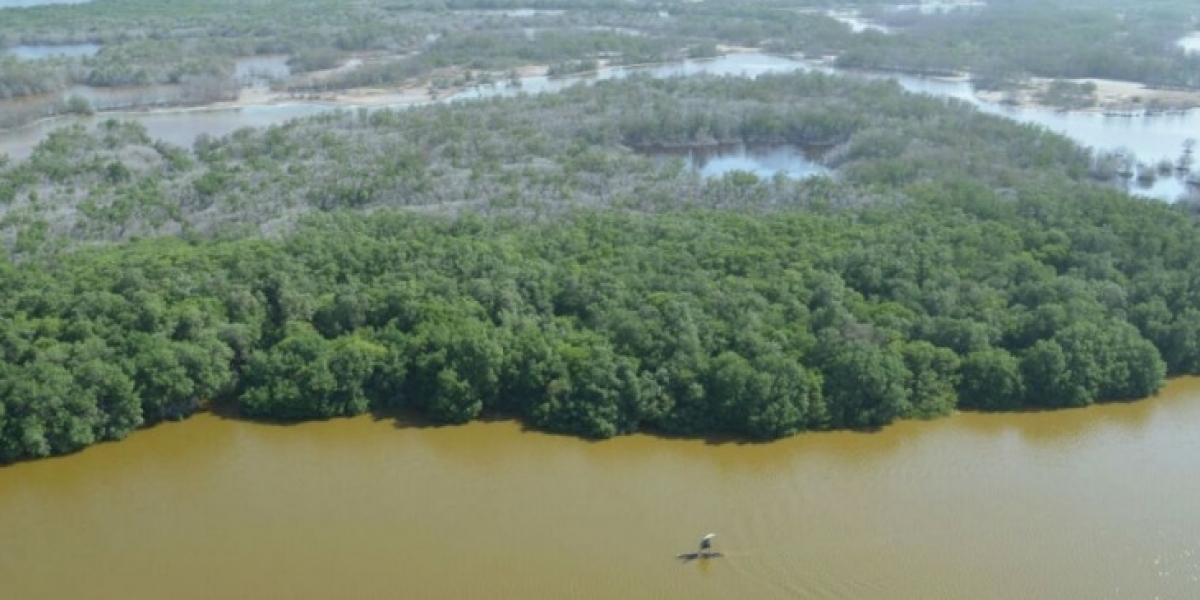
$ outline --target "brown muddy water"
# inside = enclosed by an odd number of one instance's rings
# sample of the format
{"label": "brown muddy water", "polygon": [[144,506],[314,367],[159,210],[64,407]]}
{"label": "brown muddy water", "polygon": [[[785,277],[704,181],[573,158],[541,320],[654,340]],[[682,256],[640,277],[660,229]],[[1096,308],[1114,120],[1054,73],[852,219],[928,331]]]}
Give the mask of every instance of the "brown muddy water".
{"label": "brown muddy water", "polygon": [[[599,442],[527,432],[512,421],[430,429],[388,419],[361,418],[288,426],[265,425],[202,415],[69,456],[0,468],[0,596],[5,598],[222,599],[716,599],[1192,599],[1200,597],[1200,379],[1175,381],[1157,399],[1050,413],[957,416],[929,422],[906,422],[875,433],[811,433],[772,444],[717,443],[635,436]],[[675,559],[711,530],[724,557],[684,563]]]}

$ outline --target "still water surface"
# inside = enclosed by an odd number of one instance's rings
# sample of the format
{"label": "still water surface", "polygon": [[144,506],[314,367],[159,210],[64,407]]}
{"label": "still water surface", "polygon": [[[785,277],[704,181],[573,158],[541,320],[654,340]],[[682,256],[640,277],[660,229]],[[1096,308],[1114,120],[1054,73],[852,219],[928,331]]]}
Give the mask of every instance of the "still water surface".
{"label": "still water surface", "polygon": [[102,47],[97,44],[87,43],[79,44],[26,45],[13,46],[3,51],[3,53],[25,60],[36,60],[59,57],[84,57],[96,55]]}
{"label": "still water surface", "polygon": [[45,5],[62,4],[79,4],[91,2],[93,0],[0,0],[0,9],[13,8],[25,8]]}
{"label": "still water surface", "polygon": [[[714,443],[635,436],[597,443],[524,431],[511,421],[428,429],[389,419],[358,418],[284,427],[204,416],[154,428],[76,455],[0,468],[0,578],[7,598],[338,599],[342,598],[703,599],[1012,600],[1200,598],[1200,380],[1174,381],[1158,399],[1040,414],[965,415],[929,422],[905,422],[876,433],[814,433],[771,444]],[[711,530],[725,558],[686,563],[673,559]]]}
{"label": "still water surface", "polygon": [[718,177],[733,171],[749,172],[761,178],[770,178],[778,174],[797,179],[829,174],[830,170],[815,161],[816,152],[807,152],[799,146],[780,144],[731,144],[717,146],[677,149],[656,149],[646,152],[660,161],[681,160],[685,167],[693,170],[705,177]]}
{"label": "still water surface", "polygon": [[1200,32],[1193,32],[1177,41],[1177,45],[1184,49],[1187,53],[1200,53]]}

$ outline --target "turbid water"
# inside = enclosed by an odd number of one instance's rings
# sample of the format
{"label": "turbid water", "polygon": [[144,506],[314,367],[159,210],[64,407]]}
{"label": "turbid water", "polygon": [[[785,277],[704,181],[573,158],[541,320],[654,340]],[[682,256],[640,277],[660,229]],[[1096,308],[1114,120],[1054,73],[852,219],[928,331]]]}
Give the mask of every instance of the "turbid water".
{"label": "turbid water", "polygon": [[[876,433],[813,433],[770,444],[719,443],[634,436],[599,443],[524,431],[512,421],[430,429],[388,419],[361,418],[288,426],[254,424],[207,415],[154,428],[71,456],[0,468],[0,575],[5,597],[28,599],[443,599],[494,598],[550,599],[709,598],[894,600],[1200,598],[1200,380],[1174,381],[1158,399],[1069,411],[1023,414],[966,414],[929,422],[905,422]],[[675,559],[711,530],[724,557],[684,563]]]}

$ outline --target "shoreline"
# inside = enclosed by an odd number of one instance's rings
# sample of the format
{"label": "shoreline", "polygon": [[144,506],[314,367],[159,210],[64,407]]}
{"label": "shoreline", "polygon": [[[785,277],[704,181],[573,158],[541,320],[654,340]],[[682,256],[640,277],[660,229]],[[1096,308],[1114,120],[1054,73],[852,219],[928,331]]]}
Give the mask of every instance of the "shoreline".
{"label": "shoreline", "polygon": [[[439,89],[430,89],[430,79],[423,78],[387,88],[373,87],[351,88],[326,92],[305,92],[275,91],[262,87],[239,88],[237,98],[196,105],[95,110],[91,115],[63,114],[41,117],[14,127],[0,128],[0,134],[13,133],[83,116],[119,118],[123,115],[161,115],[232,111],[248,108],[295,105],[318,105],[341,109],[420,106],[438,102],[450,96],[472,89],[478,85],[457,85]],[[1095,84],[1094,100],[1090,106],[1064,107],[1040,102],[1038,98],[1056,78],[1032,78],[1015,90],[997,91],[972,89],[973,96],[980,102],[1017,108],[1128,117],[1149,117],[1184,113],[1200,108],[1200,90],[1179,90],[1148,87],[1143,83],[1091,78],[1059,80],[1077,84]],[[521,77],[547,76],[550,65],[529,65],[504,72],[488,73],[495,85],[501,85],[514,71]],[[643,68],[685,62],[681,60],[615,66],[603,60],[598,69],[564,76],[571,77],[595,75],[611,68]],[[953,75],[909,75],[933,80],[970,83],[970,72]],[[721,56],[752,53],[771,54],[757,48],[720,46]],[[829,68],[827,59],[786,56],[789,60]],[[866,69],[860,72],[885,76],[898,74],[890,71]],[[843,70],[849,74],[858,70]]]}
{"label": "shoreline", "polygon": [[[1200,90],[1180,90],[1149,87],[1142,83],[1098,78],[1060,79],[1038,77],[1032,78],[1015,90],[1009,91],[975,90],[974,95],[978,100],[994,104],[1024,108],[1079,113],[1104,114],[1109,116],[1140,117],[1185,113],[1200,107]],[[1064,107],[1040,102],[1038,96],[1046,91],[1054,81],[1064,81],[1075,85],[1090,84],[1096,86],[1090,106]]]}
{"label": "shoreline", "polygon": [[[81,118],[118,118],[123,115],[160,115],[236,111],[247,108],[298,105],[318,105],[344,109],[419,106],[433,103],[478,86],[474,85],[460,85],[431,90],[429,80],[423,78],[387,88],[371,87],[351,88],[322,92],[276,91],[261,87],[239,87],[237,98],[192,105],[127,107],[111,109],[95,109],[90,114],[66,113],[40,117],[13,127],[0,127],[0,135],[19,132],[61,121]],[[520,77],[546,75],[549,65],[532,65],[514,69]],[[507,73],[490,73],[498,85],[507,77]]]}

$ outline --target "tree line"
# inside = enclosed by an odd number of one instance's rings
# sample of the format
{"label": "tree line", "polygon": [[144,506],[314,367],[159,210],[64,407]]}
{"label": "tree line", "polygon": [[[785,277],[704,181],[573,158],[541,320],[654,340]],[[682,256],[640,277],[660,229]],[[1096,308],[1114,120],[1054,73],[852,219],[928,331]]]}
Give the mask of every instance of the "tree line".
{"label": "tree line", "polygon": [[1171,209],[1088,186],[1067,199],[1026,190],[1013,200],[961,179],[919,186],[904,204],[763,213],[692,209],[654,215],[584,209],[543,224],[468,214],[451,219],[387,211],[368,216],[342,212],[309,218],[285,239],[208,241],[166,238],[59,256],[54,261],[4,266],[0,380],[0,458],[7,461],[73,451],[96,441],[121,438],[143,424],[185,417],[212,401],[226,402],[246,417],[292,421],[411,409],[439,422],[460,423],[488,414],[520,418],[540,429],[601,438],[642,430],[694,435],[719,432],[768,439],[819,429],[883,427],[897,419],[936,417],[961,408],[1011,410],[1029,406],[1061,407],[1144,397],[1161,387],[1165,374],[1200,372],[1200,317],[1189,267],[1200,253],[1192,223]]}
{"label": "tree line", "polygon": [[[787,76],[613,81],[542,95],[394,111],[335,113],[201,141],[189,150],[155,141],[137,126],[111,121],[93,131],[70,127],[51,135],[27,160],[0,166],[0,199],[11,254],[0,267],[0,461],[67,453],[165,419],[181,419],[215,402],[248,418],[293,421],[408,409],[449,424],[491,415],[519,418],[535,428],[601,438],[639,430],[696,436],[718,432],[765,440],[820,429],[882,427],[898,419],[935,417],[960,409],[1005,410],[1071,406],[1152,395],[1168,374],[1200,373],[1200,295],[1192,272],[1200,254],[1195,222],[1184,208],[1138,198],[1089,182],[1089,153],[1059,135],[979,113],[964,103],[906,94],[893,83],[799,73]],[[796,180],[738,172],[706,180],[676,161],[658,161],[636,149],[736,142],[823,143],[835,176]]]}

